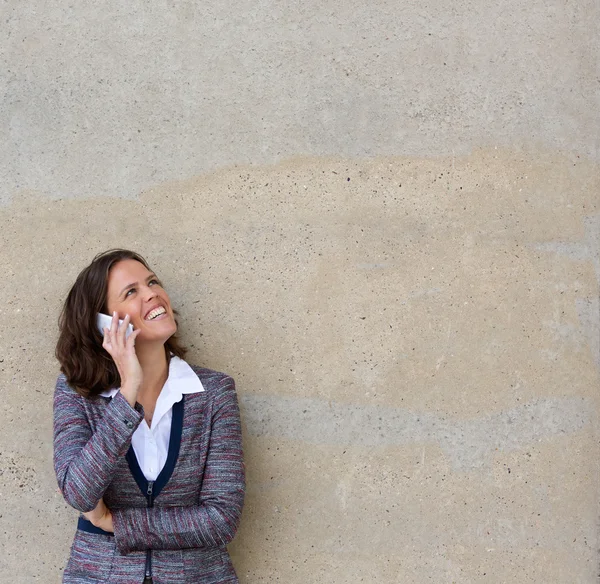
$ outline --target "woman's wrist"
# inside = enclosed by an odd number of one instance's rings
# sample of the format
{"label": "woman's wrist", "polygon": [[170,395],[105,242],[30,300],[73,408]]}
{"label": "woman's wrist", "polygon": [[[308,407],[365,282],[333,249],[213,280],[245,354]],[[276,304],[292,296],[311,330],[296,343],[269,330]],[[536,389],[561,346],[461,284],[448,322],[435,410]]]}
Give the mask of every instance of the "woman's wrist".
{"label": "woman's wrist", "polygon": [[137,396],[139,387],[126,383],[122,385],[120,390],[122,394],[128,402],[131,407],[134,408],[137,400]]}
{"label": "woman's wrist", "polygon": [[84,518],[91,522],[96,527],[108,532],[114,532],[112,513],[105,504],[103,499],[100,499],[95,508],[91,511],[83,514]]}

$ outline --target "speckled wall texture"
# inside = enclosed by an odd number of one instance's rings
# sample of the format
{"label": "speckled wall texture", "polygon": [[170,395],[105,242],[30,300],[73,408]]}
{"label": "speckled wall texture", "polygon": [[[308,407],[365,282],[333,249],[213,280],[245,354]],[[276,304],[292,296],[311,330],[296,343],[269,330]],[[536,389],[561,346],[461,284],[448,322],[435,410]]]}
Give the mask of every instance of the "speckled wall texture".
{"label": "speckled wall texture", "polygon": [[230,550],[242,583],[332,584],[485,583],[593,584],[599,582],[599,549],[600,197],[600,87],[598,73],[600,5],[596,2],[362,2],[109,2],[94,4],[7,1],[2,8],[0,140],[1,333],[0,346],[0,582],[59,584],[77,518],[57,493],[51,462],[51,398],[58,366],[53,357],[58,309],[77,272],[99,251],[116,245],[138,249],[161,275],[179,311],[191,361],[228,372],[236,378],[242,409],[249,490],[241,528]]}

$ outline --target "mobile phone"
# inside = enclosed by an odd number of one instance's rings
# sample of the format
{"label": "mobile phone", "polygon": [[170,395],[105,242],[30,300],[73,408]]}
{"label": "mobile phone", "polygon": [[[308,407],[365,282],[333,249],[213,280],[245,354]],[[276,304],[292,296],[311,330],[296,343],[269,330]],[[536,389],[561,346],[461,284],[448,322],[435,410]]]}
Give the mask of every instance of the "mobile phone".
{"label": "mobile phone", "polygon": [[[112,323],[112,317],[108,315],[101,313],[97,313],[97,325],[101,333],[104,334],[104,328],[110,328]],[[126,339],[133,331],[133,327],[130,323],[127,327],[125,335],[126,335]],[[119,320],[119,327],[123,322],[123,320]]]}

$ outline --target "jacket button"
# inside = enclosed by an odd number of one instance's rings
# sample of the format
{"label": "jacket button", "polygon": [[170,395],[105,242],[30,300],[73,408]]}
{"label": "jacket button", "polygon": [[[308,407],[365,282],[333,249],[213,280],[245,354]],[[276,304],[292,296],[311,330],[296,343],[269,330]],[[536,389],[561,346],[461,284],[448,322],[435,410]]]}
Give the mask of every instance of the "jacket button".
{"label": "jacket button", "polygon": [[129,421],[125,421],[126,426],[130,429],[133,428],[134,425],[133,422]]}

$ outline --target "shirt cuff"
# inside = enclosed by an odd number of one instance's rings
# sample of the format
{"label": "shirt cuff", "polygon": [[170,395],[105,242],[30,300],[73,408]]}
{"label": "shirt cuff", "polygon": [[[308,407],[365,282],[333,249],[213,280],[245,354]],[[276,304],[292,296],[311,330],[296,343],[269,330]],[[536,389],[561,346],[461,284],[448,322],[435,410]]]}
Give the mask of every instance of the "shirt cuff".
{"label": "shirt cuff", "polygon": [[112,399],[105,411],[105,417],[112,428],[120,435],[124,437],[130,437],[144,418],[144,411],[142,405],[136,402],[135,407],[132,408],[126,398],[118,391]]}

